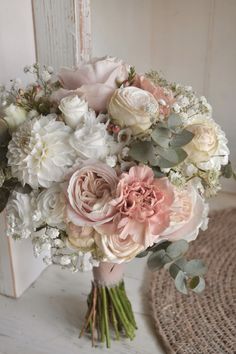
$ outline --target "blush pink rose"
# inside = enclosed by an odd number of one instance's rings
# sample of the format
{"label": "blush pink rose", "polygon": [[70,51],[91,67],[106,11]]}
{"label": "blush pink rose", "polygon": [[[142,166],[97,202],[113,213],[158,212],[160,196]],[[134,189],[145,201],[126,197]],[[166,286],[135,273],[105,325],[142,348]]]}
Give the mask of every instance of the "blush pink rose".
{"label": "blush pink rose", "polygon": [[159,179],[155,178],[152,169],[147,166],[135,166],[130,168],[129,173],[123,173],[117,187],[117,193],[118,197],[109,203],[117,210],[112,223],[106,223],[97,228],[98,232],[102,234],[118,234],[121,239],[125,239],[130,236],[135,242],[146,247],[151,246],[169,225],[170,221],[170,209],[174,199],[174,194],[172,186],[167,178],[163,178]]}
{"label": "blush pink rose", "polygon": [[71,222],[75,225],[80,226],[90,226],[99,225],[109,221],[113,218],[116,209],[109,203],[115,196],[118,180],[116,173],[112,168],[105,164],[94,160],[96,161],[88,161],[80,168],[75,171],[70,178],[67,189],[67,197],[68,201],[66,211],[67,222]]}
{"label": "blush pink rose", "polygon": [[67,68],[62,68],[59,74],[59,79],[63,88],[58,90],[52,95],[52,99],[58,101],[64,97],[72,94],[76,94],[84,99],[88,102],[89,107],[94,109],[95,111],[100,112],[105,111],[109,100],[113,93],[117,88],[117,80],[124,81],[128,76],[127,66],[123,61],[116,58],[105,57],[103,58],[94,59],[87,63],[80,66],[74,70]]}
{"label": "blush pink rose", "polygon": [[163,239],[171,241],[176,241],[182,239],[184,239],[189,242],[195,240],[198,234],[200,229],[206,230],[208,222],[208,205],[200,195],[196,187],[192,183],[188,183],[188,185],[183,189],[179,189],[175,188],[175,200],[172,206],[172,210],[170,216],[170,224],[168,228],[162,233],[160,239]]}
{"label": "blush pink rose", "polygon": [[137,76],[133,85],[151,93],[159,103],[159,111],[162,116],[167,117],[170,115],[172,106],[175,101],[172,91],[167,89],[160,86],[158,86],[151,82],[149,79],[142,75],[141,76]]}

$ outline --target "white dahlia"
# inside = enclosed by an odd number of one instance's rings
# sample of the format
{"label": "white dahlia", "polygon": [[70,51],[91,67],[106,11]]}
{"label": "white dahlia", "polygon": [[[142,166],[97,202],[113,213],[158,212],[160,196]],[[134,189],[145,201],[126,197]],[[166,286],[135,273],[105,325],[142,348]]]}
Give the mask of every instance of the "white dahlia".
{"label": "white dahlia", "polygon": [[8,162],[11,167],[13,177],[16,177],[23,185],[28,184],[33,188],[37,188],[41,186],[47,188],[51,186],[53,182],[62,182],[66,173],[73,163],[73,151],[69,143],[69,139],[71,132],[71,128],[67,126],[62,122],[56,120],[56,115],[50,114],[52,115],[44,116],[28,121],[21,125],[17,131],[13,133],[12,138],[8,146]]}

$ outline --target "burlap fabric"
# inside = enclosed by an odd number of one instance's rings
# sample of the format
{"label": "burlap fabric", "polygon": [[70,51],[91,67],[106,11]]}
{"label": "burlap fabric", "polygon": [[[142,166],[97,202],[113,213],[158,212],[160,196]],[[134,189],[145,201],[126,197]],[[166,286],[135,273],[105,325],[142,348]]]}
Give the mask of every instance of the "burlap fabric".
{"label": "burlap fabric", "polygon": [[211,216],[208,230],[201,233],[196,241],[190,246],[189,258],[201,258],[208,264],[208,272],[206,276],[206,290],[200,295],[195,294],[183,295],[176,291],[173,281],[165,270],[153,274],[150,289],[151,305],[157,334],[163,345],[167,353],[176,354],[236,354],[236,209],[230,209],[214,212]]}

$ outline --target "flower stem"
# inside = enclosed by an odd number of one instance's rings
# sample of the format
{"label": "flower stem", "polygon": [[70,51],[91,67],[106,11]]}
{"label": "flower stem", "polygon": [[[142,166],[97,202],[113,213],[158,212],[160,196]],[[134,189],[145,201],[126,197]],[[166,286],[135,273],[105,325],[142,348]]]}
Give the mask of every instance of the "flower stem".
{"label": "flower stem", "polygon": [[[95,340],[96,336],[101,342],[105,342],[108,349],[111,345],[110,324],[114,331],[115,339],[119,341],[121,334],[132,340],[135,336],[135,330],[137,327],[134,317],[131,304],[126,293],[123,280],[116,285],[110,286],[101,285],[96,282],[92,282],[92,290],[88,297],[88,309],[82,329],[80,333],[80,337],[84,334],[85,330],[89,331],[91,333],[92,341],[92,345],[95,346]],[[97,335],[95,335],[97,331]]]}

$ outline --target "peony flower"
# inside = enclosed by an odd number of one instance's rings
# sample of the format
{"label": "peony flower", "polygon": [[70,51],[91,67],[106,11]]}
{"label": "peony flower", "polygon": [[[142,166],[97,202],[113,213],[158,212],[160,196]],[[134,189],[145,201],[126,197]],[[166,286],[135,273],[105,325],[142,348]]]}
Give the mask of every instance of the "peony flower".
{"label": "peony flower", "polygon": [[10,130],[13,131],[26,120],[27,116],[26,112],[24,109],[13,104],[10,104],[5,110],[6,117],[5,115],[4,119],[7,123]]}
{"label": "peony flower", "polygon": [[106,125],[99,122],[95,115],[95,112],[88,112],[85,116],[84,122],[80,124],[70,138],[70,144],[73,148],[78,156],[79,160],[86,160],[91,158],[104,161],[109,156],[114,154],[118,152],[121,147],[121,144],[117,144],[114,140],[112,136],[107,132]]}
{"label": "peony flower", "polygon": [[137,134],[143,132],[149,128],[153,123],[157,121],[159,111],[159,107],[157,102],[153,95],[148,92],[135,87],[131,86],[117,89],[114,93],[111,99],[108,107],[108,111],[111,116],[113,122],[121,127],[128,127],[132,130],[133,134]]}
{"label": "peony flower", "polygon": [[74,160],[73,151],[69,144],[69,140],[71,129],[62,122],[56,121],[55,115],[48,115],[25,122],[17,131],[13,133],[12,138],[8,146],[8,162],[11,167],[12,175],[18,179],[23,185],[28,184],[33,188],[37,188],[40,186],[47,188],[51,186],[53,182],[62,182],[68,170],[68,168],[72,166]]}
{"label": "peony flower", "polygon": [[42,224],[45,223],[53,227],[57,227],[64,230],[65,226],[63,220],[64,220],[65,200],[64,194],[60,185],[56,183],[49,188],[42,191],[37,197],[36,201],[37,207],[37,211],[40,215],[40,220]]}
{"label": "peony flower", "polygon": [[206,170],[213,169],[220,170],[221,165],[226,165],[228,161],[229,150],[227,146],[227,140],[224,133],[221,129],[212,119],[199,115],[189,119],[185,128],[194,134],[194,136],[190,143],[183,147],[188,155],[188,161],[195,164],[200,168]]}
{"label": "peony flower", "polygon": [[116,212],[111,222],[95,227],[100,234],[113,235],[119,235],[120,239],[125,239],[130,236],[134,242],[140,244],[146,248],[152,245],[163,231],[169,226],[171,208],[174,198],[174,194],[172,186],[167,178],[156,179],[151,168],[147,166],[135,166],[130,168],[129,173],[123,173],[117,187],[117,198],[109,202],[110,206],[114,207]]}
{"label": "peony flower", "polygon": [[70,178],[68,185],[67,192],[68,203],[67,206],[67,220],[78,226],[92,226],[102,224],[109,221],[113,218],[114,208],[109,203],[110,200],[114,198],[115,193],[118,181],[118,179],[115,171],[107,165],[96,160],[89,160],[83,164],[83,166],[75,171]]}
{"label": "peony flower", "polygon": [[184,239],[189,242],[195,240],[198,234],[200,229],[206,230],[208,222],[208,205],[200,195],[196,187],[192,183],[188,183],[184,189],[175,188],[175,197],[170,216],[170,224],[168,228],[161,234],[160,239],[164,239],[168,240],[172,242],[177,240]]}
{"label": "peony flower", "polygon": [[95,241],[98,248],[102,251],[103,257],[102,261],[106,262],[119,263],[126,262],[132,260],[136,255],[144,250],[144,246],[134,242],[131,236],[127,236],[125,239],[120,237],[120,235],[101,235],[97,233],[95,236]]}
{"label": "peony flower", "polygon": [[145,76],[141,75],[142,76],[137,76],[134,85],[146,91],[151,93],[155,98],[159,104],[159,112],[161,116],[167,117],[169,116],[171,112],[171,108],[175,101],[172,91],[166,88],[161,87],[156,85],[147,78]]}
{"label": "peony flower", "polygon": [[94,246],[94,237],[96,233],[95,229],[90,226],[86,226],[80,227],[75,225],[71,223],[69,223],[66,230],[68,238],[67,243],[68,248],[85,251],[91,251]]}
{"label": "peony flower", "polygon": [[128,74],[127,65],[122,61],[115,58],[106,57],[102,58],[94,59],[89,62],[80,66],[74,70],[66,68],[62,68],[59,75],[59,78],[63,88],[58,90],[52,97],[52,99],[57,101],[67,95],[76,94],[88,102],[89,107],[99,112],[106,110],[108,100],[109,100],[117,86],[117,80],[122,81],[128,78]]}
{"label": "peony flower", "polygon": [[7,236],[11,236],[17,238],[28,238],[34,230],[33,215],[33,204],[34,194],[25,194],[13,191],[9,199],[6,207],[7,223]]}
{"label": "peony flower", "polygon": [[64,120],[67,125],[74,129],[75,129],[78,124],[82,121],[84,116],[87,111],[88,113],[88,103],[82,99],[81,99],[76,95],[72,95],[70,96],[64,97],[60,102],[59,108],[63,114]]}

